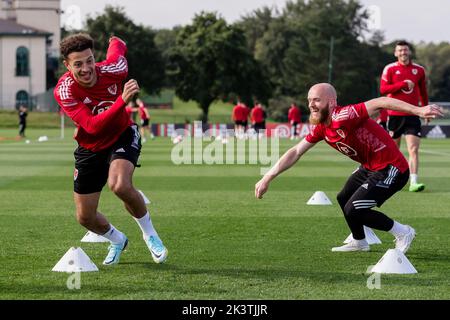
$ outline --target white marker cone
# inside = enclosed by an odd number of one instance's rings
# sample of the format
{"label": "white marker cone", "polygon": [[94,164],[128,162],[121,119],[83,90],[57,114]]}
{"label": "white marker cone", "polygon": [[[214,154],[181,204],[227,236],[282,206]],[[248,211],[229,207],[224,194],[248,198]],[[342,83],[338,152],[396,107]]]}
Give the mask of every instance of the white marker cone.
{"label": "white marker cone", "polygon": [[417,271],[404,254],[400,250],[396,249],[389,249],[373,268],[369,271],[372,273],[400,274],[412,274],[417,273]]}
{"label": "white marker cone", "polygon": [[102,242],[110,242],[109,240],[102,236],[90,231],[89,230],[81,240],[81,242],[82,242],[101,243]]}
{"label": "white marker cone", "polygon": [[[364,226],[364,230],[366,238],[366,242],[367,241],[369,245],[374,244],[380,244],[382,243],[380,239],[379,239],[371,228]],[[353,239],[353,237],[351,233],[344,241],[345,244],[351,242]]]}
{"label": "white marker cone", "polygon": [[324,192],[320,191],[316,191],[313,195],[308,201],[307,204],[310,205],[332,205],[332,203],[329,199]]}
{"label": "white marker cone", "polygon": [[97,267],[90,259],[84,251],[80,248],[71,247],[53,268],[52,271],[61,272],[67,272],[71,273],[76,272],[83,272],[98,271]]}
{"label": "white marker cone", "polygon": [[138,191],[141,195],[143,198],[146,205],[151,203],[151,202],[144,194],[141,190],[138,190]]}

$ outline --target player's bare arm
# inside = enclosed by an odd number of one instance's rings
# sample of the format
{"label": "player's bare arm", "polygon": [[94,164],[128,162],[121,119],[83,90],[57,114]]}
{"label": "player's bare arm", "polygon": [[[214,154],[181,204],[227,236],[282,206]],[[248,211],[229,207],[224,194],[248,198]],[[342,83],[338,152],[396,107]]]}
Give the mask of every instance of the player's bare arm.
{"label": "player's bare arm", "polygon": [[379,109],[388,109],[390,110],[404,112],[416,115],[422,118],[429,119],[435,118],[443,115],[443,111],[441,107],[437,105],[428,105],[424,107],[418,107],[403,101],[397,99],[386,97],[381,97],[379,98],[373,99],[366,102],[365,103],[369,116],[373,115],[379,111]]}
{"label": "player's bare arm", "polygon": [[303,139],[298,144],[287,151],[277,162],[264,176],[261,180],[256,183],[255,188],[255,197],[261,200],[263,194],[267,192],[270,182],[277,177],[277,176],[291,167],[300,159],[302,155],[315,145]]}

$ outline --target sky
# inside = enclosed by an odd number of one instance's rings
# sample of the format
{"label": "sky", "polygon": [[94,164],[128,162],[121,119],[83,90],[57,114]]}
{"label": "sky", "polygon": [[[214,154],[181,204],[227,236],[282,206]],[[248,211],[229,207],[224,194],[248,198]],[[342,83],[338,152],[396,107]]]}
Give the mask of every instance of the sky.
{"label": "sky", "polygon": [[[272,6],[281,9],[288,0],[126,0],[61,0],[61,6],[65,12],[62,18],[62,24],[78,27],[88,14],[94,16],[102,12],[106,4],[117,5],[124,7],[127,14],[136,24],[142,24],[156,29],[171,28],[177,25],[185,25],[190,23],[195,14],[204,11],[215,11],[219,13],[230,23],[237,21],[244,15],[264,6]],[[380,29],[384,32],[386,42],[398,39],[405,39],[416,43],[421,41],[432,42],[450,41],[450,0],[360,0],[361,4],[372,13],[370,21],[371,28]]]}

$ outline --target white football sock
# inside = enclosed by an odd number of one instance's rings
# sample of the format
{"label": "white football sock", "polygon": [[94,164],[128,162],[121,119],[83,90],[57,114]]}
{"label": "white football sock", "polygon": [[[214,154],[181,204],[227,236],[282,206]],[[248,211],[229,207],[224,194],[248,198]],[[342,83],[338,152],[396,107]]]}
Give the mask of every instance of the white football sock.
{"label": "white football sock", "polygon": [[409,230],[407,226],[400,223],[396,221],[394,221],[394,224],[391,230],[388,231],[395,236],[406,234]]}
{"label": "white football sock", "polygon": [[110,228],[108,232],[107,232],[103,235],[102,236],[108,239],[111,243],[116,244],[122,243],[124,241],[125,237],[125,235],[114,227],[111,223],[110,226]]}
{"label": "white football sock", "polygon": [[142,231],[145,238],[147,238],[150,236],[158,236],[156,231],[153,226],[148,210],[145,215],[143,217],[139,218],[134,218],[135,220],[138,224]]}
{"label": "white football sock", "polygon": [[417,184],[418,176],[417,174],[410,174],[410,184],[412,185]]}

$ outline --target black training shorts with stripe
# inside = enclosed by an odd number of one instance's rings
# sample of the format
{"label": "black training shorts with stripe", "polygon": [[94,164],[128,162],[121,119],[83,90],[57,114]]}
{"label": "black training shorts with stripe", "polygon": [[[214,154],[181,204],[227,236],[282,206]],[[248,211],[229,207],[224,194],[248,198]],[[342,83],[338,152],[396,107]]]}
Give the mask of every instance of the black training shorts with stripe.
{"label": "black training shorts with stripe", "polygon": [[74,152],[75,161],[74,184],[74,191],[79,194],[86,194],[100,192],[106,183],[108,178],[110,163],[116,159],[125,159],[137,166],[137,164],[141,149],[141,139],[137,125],[133,124],[124,131],[116,142],[110,147],[104,150],[97,152],[93,152],[80,146]]}
{"label": "black training shorts with stripe", "polygon": [[398,191],[402,189],[406,184],[409,178],[409,169],[402,173],[395,167],[390,165],[379,171],[370,171],[361,166],[350,176],[339,195],[344,202],[345,203],[351,202],[356,209],[370,208],[375,206],[380,207],[388,199]]}

